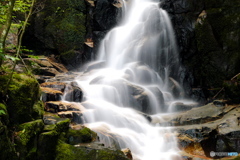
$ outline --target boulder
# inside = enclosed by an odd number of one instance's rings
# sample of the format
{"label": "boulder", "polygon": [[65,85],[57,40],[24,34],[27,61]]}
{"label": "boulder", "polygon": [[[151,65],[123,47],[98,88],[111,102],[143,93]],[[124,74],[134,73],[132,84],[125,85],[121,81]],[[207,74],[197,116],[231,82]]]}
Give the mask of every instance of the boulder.
{"label": "boulder", "polygon": [[61,97],[63,94],[61,91],[52,89],[53,88],[41,87],[42,95],[42,99],[44,102],[51,101],[57,101],[61,100]]}
{"label": "boulder", "polygon": [[[38,82],[33,78],[27,75],[23,74],[13,74],[13,77],[7,91],[7,96],[5,100],[6,104],[7,111],[9,116],[9,118],[11,125],[20,124],[26,122],[32,121],[36,115],[37,114],[35,109],[34,108],[34,104],[38,102],[40,99],[40,91]],[[2,91],[4,90],[9,78],[9,75],[3,75],[1,76],[0,77],[0,81],[2,82],[0,88]],[[33,117],[33,113],[35,114]]]}
{"label": "boulder", "polygon": [[41,87],[50,88],[63,92],[66,86],[66,83],[62,82],[46,82],[44,83],[43,83],[40,85]]}
{"label": "boulder", "polygon": [[67,86],[67,90],[64,92],[66,92],[65,95],[65,99],[66,101],[81,102],[83,98],[83,93],[81,89],[76,82],[71,82],[70,85]]}
{"label": "boulder", "polygon": [[82,107],[81,105],[76,103],[72,103],[61,101],[50,101],[46,102],[45,106],[45,110],[49,112],[50,112],[50,111],[55,113],[63,111],[79,111],[83,108]]}

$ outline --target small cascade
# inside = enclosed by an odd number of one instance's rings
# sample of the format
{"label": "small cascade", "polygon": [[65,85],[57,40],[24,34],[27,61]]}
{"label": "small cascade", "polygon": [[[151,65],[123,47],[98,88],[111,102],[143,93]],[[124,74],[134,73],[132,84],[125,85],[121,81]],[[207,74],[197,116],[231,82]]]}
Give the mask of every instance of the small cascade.
{"label": "small cascade", "polygon": [[[133,159],[138,160],[173,160],[181,159],[177,152],[178,150],[175,138],[170,127],[159,126],[151,124],[150,120],[152,115],[155,119],[160,119],[162,113],[166,113],[169,109],[173,110],[171,106],[179,102],[184,103],[182,99],[183,90],[180,84],[172,78],[177,78],[180,71],[180,68],[177,49],[171,24],[167,14],[163,9],[159,8],[159,4],[148,0],[123,0],[123,18],[119,25],[110,31],[102,41],[99,51],[97,60],[88,66],[84,73],[76,78],[74,83],[82,89],[84,97],[81,104],[84,108],[83,119],[85,125],[98,133],[99,139],[106,147],[115,147],[120,149],[129,148],[133,155]],[[148,115],[147,119],[145,115]]]}

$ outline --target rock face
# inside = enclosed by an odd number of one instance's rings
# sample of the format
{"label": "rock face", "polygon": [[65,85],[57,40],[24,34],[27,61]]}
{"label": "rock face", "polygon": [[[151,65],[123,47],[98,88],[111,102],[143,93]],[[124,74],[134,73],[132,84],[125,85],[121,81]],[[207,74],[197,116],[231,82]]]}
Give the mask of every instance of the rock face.
{"label": "rock face", "polygon": [[24,46],[27,46],[27,48],[32,49],[38,54],[43,54],[48,55],[52,54],[60,56],[60,60],[65,64],[67,68],[73,70],[77,67],[81,66],[87,61],[91,60],[94,56],[93,50],[93,46],[98,46],[99,43],[108,30],[115,26],[118,20],[119,14],[122,10],[117,6],[113,4],[115,4],[114,0],[108,0],[86,1],[64,0],[56,1],[52,0],[48,1],[39,1],[37,2],[38,8],[38,12],[32,16],[31,24],[28,28],[24,37]]}
{"label": "rock face", "polygon": [[[219,102],[223,101],[216,101],[204,106],[192,109],[188,111],[171,115],[161,117],[166,120],[164,123],[174,125],[176,126],[175,129],[177,132],[178,141],[180,149],[184,151],[190,155],[190,157],[195,157],[196,155],[200,157],[206,157],[203,159],[212,158],[219,158],[226,157],[226,155],[221,157],[213,156],[215,157],[210,156],[211,151],[216,152],[240,152],[239,144],[240,126],[240,105],[230,105]],[[152,122],[154,122],[154,118],[152,116]]]}
{"label": "rock face", "polygon": [[[223,80],[228,80],[239,72],[238,68],[240,63],[239,50],[239,40],[240,36],[239,27],[240,20],[239,19],[239,1],[231,1],[193,0],[161,0],[161,6],[168,12],[171,17],[179,47],[180,54],[183,63],[186,68],[186,72],[183,77],[184,87],[186,88],[189,83],[192,88],[198,87],[202,88],[202,92],[205,97],[213,96],[220,90],[213,91],[205,90],[212,88],[221,88],[223,84]],[[203,98],[197,97],[193,90],[188,90],[187,93],[197,100]]]}

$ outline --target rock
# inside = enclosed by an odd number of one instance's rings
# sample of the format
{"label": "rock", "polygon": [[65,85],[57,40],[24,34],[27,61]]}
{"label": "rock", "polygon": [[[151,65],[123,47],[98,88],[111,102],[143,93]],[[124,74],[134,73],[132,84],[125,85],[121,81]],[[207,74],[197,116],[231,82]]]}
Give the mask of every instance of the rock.
{"label": "rock", "polygon": [[71,82],[70,85],[68,85],[66,90],[65,93],[66,91],[65,95],[65,99],[66,101],[81,102],[83,98],[83,93],[81,89],[76,82]]}
{"label": "rock", "polygon": [[33,158],[37,157],[37,142],[39,134],[41,133],[44,127],[44,124],[42,119],[38,119],[40,120],[31,121],[31,122],[24,123],[18,126],[17,131],[15,136],[16,150],[19,154],[18,156],[24,159]]}
{"label": "rock", "polygon": [[61,100],[61,97],[63,94],[61,91],[52,89],[52,88],[41,87],[42,95],[42,99],[44,102],[51,101],[57,101]]}
{"label": "rock", "polygon": [[[7,109],[9,116],[9,118],[11,125],[19,124],[33,120],[33,112],[35,112],[33,108],[35,103],[39,101],[40,97],[40,92],[38,82],[33,78],[29,76],[22,74],[13,74],[13,77],[8,89],[7,94],[7,96],[5,100]],[[10,75],[1,75],[0,78],[1,83],[0,90],[5,90],[5,87],[7,83],[9,76]]]}
{"label": "rock", "polygon": [[131,151],[129,148],[124,149],[120,150],[123,152],[126,157],[128,157],[128,159],[132,160],[133,159]]}
{"label": "rock", "polygon": [[76,103],[72,103],[60,101],[50,101],[46,102],[45,106],[45,110],[49,112],[50,111],[54,112],[55,113],[63,111],[79,111],[83,108],[82,107],[81,105]]}
{"label": "rock", "polygon": [[43,87],[50,88],[63,92],[64,92],[65,88],[67,84],[63,82],[46,82],[44,83],[43,83],[39,86]]}
{"label": "rock", "polygon": [[240,90],[240,75],[235,79],[230,80],[232,81],[226,81],[224,82],[225,96],[234,103],[238,103],[240,102],[239,98]]}
{"label": "rock", "polygon": [[3,159],[18,159],[14,146],[12,143],[10,138],[8,137],[9,131],[6,125],[4,125],[0,120],[0,153],[1,151],[0,158]]}
{"label": "rock", "polygon": [[53,131],[45,132],[40,134],[38,142],[37,158],[38,157],[40,159],[55,159],[55,149],[57,145],[58,139],[58,134],[55,130]]}
{"label": "rock", "polygon": [[84,127],[79,130],[77,130],[69,129],[67,133],[68,143],[72,145],[78,144],[81,143],[88,143],[93,141],[97,139],[97,134],[89,129],[89,128]]}
{"label": "rock", "polygon": [[[230,106],[226,105],[222,106],[216,106],[212,103],[208,104],[208,105],[192,109],[188,111],[176,114],[161,116],[163,122],[165,119],[165,122],[161,124],[170,125],[175,123],[177,125],[174,130],[177,132],[177,136],[178,142],[180,149],[188,154],[192,155],[196,155],[192,157],[206,157],[204,158],[210,157],[211,159],[210,153],[211,151],[218,152],[230,152],[234,151],[239,152],[240,148],[238,146],[239,140],[240,126],[239,128],[240,120],[240,110],[239,106]],[[153,116],[151,116],[152,120],[152,124],[157,119]]]}
{"label": "rock", "polygon": [[105,65],[105,61],[96,61],[88,64],[87,65],[85,68],[86,68],[84,72],[88,72],[95,69],[99,69],[104,67]]}
{"label": "rock", "polygon": [[121,151],[117,150],[113,150],[104,148],[100,148],[100,145],[97,147],[101,149],[98,149],[92,148],[87,145],[88,146],[74,145],[77,147],[73,147],[75,146],[63,142],[59,142],[56,149],[56,159],[78,159],[80,156],[82,160],[83,159],[96,159],[96,156],[98,160],[109,159],[124,160],[128,160],[128,159]]}
{"label": "rock", "polygon": [[215,106],[221,107],[227,105],[227,100],[214,100],[213,103]]}
{"label": "rock", "polygon": [[[58,54],[66,52],[70,50],[75,49],[79,52],[83,53],[83,46],[85,39],[86,27],[84,26],[86,19],[86,8],[85,1],[77,2],[70,0],[66,1],[62,0],[57,2],[50,0],[51,1],[41,2],[42,8],[40,11],[36,13],[32,19],[31,24],[26,33],[23,42],[25,44],[27,44],[28,48],[34,49],[36,51],[45,51],[48,55],[49,52],[54,54],[58,53]],[[71,65],[76,65],[75,63]]]}
{"label": "rock", "polygon": [[67,111],[63,112],[58,112],[58,116],[61,118],[68,118],[70,119],[72,123],[79,124],[83,124],[83,117],[82,112],[78,111]]}

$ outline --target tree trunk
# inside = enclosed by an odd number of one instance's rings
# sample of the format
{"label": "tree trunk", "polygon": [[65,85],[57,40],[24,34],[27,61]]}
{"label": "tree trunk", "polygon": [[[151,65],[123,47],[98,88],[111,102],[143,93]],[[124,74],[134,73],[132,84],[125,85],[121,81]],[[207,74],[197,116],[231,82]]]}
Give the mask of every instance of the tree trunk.
{"label": "tree trunk", "polygon": [[3,36],[1,50],[2,48],[2,56],[0,56],[0,68],[3,62],[3,56],[5,55],[6,49],[6,42],[7,36],[9,32],[11,26],[12,20],[12,16],[14,5],[16,0],[10,0],[10,5],[8,9],[7,15],[6,26],[5,33],[3,30]]}

